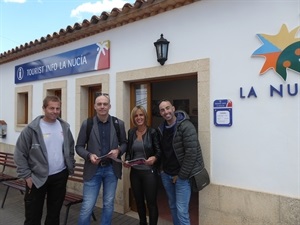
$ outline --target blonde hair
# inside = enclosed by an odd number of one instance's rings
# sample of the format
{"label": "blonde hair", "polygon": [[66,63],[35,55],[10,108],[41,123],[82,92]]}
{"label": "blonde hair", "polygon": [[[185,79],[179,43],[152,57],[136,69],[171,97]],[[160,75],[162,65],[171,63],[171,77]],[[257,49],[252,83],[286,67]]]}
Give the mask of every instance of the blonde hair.
{"label": "blonde hair", "polygon": [[137,126],[134,119],[137,111],[140,110],[141,110],[144,115],[145,119],[144,123],[146,124],[144,125],[147,125],[148,117],[146,109],[142,106],[141,105],[137,105],[139,106],[136,106],[132,109],[131,114],[131,119],[132,125],[133,123],[136,127]]}

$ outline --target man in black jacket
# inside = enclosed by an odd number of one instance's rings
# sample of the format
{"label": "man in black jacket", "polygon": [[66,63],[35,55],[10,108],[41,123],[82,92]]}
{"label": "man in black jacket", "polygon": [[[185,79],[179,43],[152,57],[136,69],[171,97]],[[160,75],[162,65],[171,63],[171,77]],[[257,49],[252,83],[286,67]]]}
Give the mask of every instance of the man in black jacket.
{"label": "man in black jacket", "polygon": [[189,179],[201,170],[204,165],[197,133],[194,125],[190,122],[189,117],[185,112],[180,110],[175,111],[175,108],[169,100],[162,100],[159,105],[160,114],[165,120],[158,128],[160,135],[162,158],[161,156],[162,170],[161,177],[163,185],[166,191],[174,225],[190,225],[189,209],[189,205],[191,193],[191,187]]}

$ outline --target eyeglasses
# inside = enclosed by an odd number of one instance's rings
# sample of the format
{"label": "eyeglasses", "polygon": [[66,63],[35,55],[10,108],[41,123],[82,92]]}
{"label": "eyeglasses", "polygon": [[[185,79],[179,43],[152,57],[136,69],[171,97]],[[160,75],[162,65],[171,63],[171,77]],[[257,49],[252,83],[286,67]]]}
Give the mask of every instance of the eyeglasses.
{"label": "eyeglasses", "polygon": [[109,97],[109,94],[105,93],[98,93],[97,96],[102,96]]}
{"label": "eyeglasses", "polygon": [[105,93],[96,93],[94,100],[96,102],[97,97],[102,96],[106,97],[109,101],[110,103],[110,99],[109,94]]}
{"label": "eyeglasses", "polygon": [[103,96],[109,99],[110,99],[109,94],[107,93],[97,93],[95,99],[100,96]]}

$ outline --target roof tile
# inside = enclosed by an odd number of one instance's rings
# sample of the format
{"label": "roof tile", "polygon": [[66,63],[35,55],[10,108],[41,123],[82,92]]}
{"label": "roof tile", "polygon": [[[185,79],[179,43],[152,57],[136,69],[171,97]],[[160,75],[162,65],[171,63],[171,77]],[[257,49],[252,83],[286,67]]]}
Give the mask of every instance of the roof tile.
{"label": "roof tile", "polygon": [[146,18],[189,4],[201,0],[136,0],[134,4],[126,3],[121,9],[117,8],[113,8],[110,13],[103,11],[100,16],[93,15],[90,20],[84,19],[81,24],[76,22],[73,26],[69,25],[65,29],[60,29],[58,33],[48,34],[44,37],[41,37],[40,40],[31,41],[6,52],[0,54],[0,65],[14,60],[52,48],[67,44],[95,34],[99,33]]}

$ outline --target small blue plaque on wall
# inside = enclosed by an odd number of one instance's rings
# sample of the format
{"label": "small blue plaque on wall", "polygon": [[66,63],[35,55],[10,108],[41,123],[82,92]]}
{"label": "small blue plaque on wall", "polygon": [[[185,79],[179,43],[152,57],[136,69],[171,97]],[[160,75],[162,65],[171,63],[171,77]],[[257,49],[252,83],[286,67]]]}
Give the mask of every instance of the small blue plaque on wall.
{"label": "small blue plaque on wall", "polygon": [[220,99],[214,101],[214,122],[215,126],[223,126],[228,127],[232,126],[232,101],[228,99]]}

